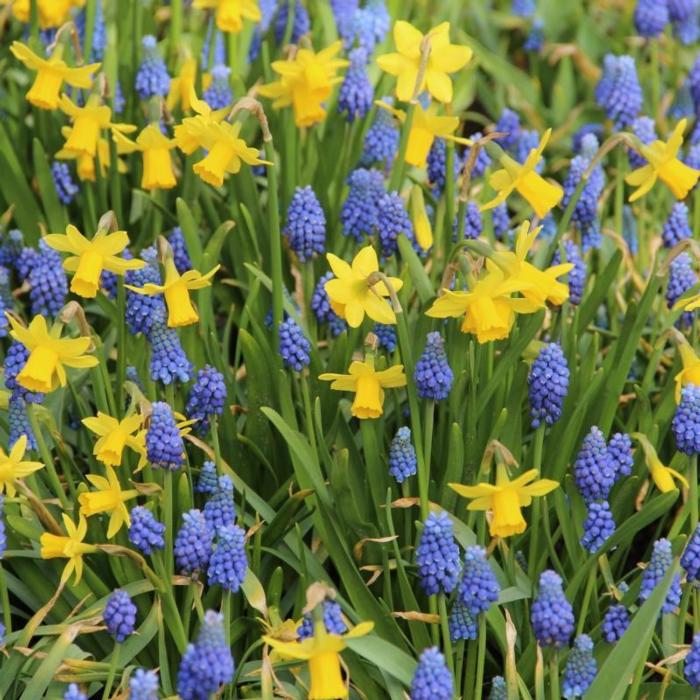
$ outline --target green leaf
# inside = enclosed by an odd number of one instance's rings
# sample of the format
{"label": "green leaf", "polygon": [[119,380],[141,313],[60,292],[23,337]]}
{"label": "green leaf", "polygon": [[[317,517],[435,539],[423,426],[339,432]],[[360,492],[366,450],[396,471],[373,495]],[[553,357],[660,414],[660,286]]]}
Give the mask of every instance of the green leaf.
{"label": "green leaf", "polygon": [[41,197],[47,217],[50,231],[55,232],[63,232],[67,223],[65,211],[59,200],[44,148],[38,138],[33,138],[33,163]]}
{"label": "green leaf", "polygon": [[400,681],[406,686],[410,685],[417,665],[415,660],[399,648],[375,635],[371,635],[347,640],[347,646],[355,653],[374,664]]}
{"label": "green leaf", "polygon": [[422,305],[426,303],[435,296],[435,292],[423,265],[418,257],[409,240],[402,234],[398,240],[399,249],[403,260],[405,261],[408,267],[410,276]]}

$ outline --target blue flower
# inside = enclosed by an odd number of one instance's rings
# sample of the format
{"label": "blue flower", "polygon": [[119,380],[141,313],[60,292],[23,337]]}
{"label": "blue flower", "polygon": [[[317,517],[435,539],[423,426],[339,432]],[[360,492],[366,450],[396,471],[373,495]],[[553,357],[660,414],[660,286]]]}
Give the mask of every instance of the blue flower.
{"label": "blue flower", "polygon": [[39,251],[32,259],[31,269],[29,270],[27,279],[30,287],[29,294],[32,315],[55,316],[64,306],[68,292],[68,282],[62,263],[61,255],[57,252],[50,249],[42,239],[39,243]]}
{"label": "blue flower", "polygon": [[445,658],[436,646],[424,650],[420,657],[411,683],[410,694],[411,700],[452,700],[454,692],[454,683],[453,678],[446,664]]}
{"label": "blue flower", "polygon": [[158,305],[153,310],[147,335],[151,345],[151,354],[149,367],[151,379],[155,382],[160,381],[166,386],[177,381],[184,383],[190,381],[193,368],[182,347],[177,331],[167,326],[167,311],[163,305]]}
{"label": "blue flower", "polygon": [[17,380],[17,376],[24,367],[29,356],[29,351],[22,343],[13,340],[8,349],[3,363],[4,373],[4,383],[6,388],[11,391],[13,396],[23,399],[26,403],[42,403],[44,399],[45,395],[38,392],[31,392],[20,385]]}
{"label": "blue flower", "polygon": [[[224,34],[218,31],[215,25],[215,18],[213,12],[208,23],[207,30],[201,52],[200,61],[201,68],[205,70],[211,65],[220,65],[226,63],[226,52],[224,42]],[[262,4],[260,2],[262,12]]]}
{"label": "blue flower", "polygon": [[135,89],[140,98],[145,100],[155,96],[165,97],[169,94],[170,80],[165,62],[158,51],[156,39],[153,35],[145,35],[141,41],[143,52],[143,57],[135,78]]}
{"label": "blue flower", "polygon": [[[340,635],[344,634],[347,630],[347,626],[342,617],[342,611],[340,606],[337,602],[330,600],[323,601],[323,620],[326,630],[329,634]],[[313,636],[314,630],[313,616],[312,613],[306,613],[297,631],[300,640],[304,640]]]}
{"label": "blue flower", "polygon": [[68,687],[63,696],[63,700],[87,700],[87,696],[82,692],[80,690],[77,684],[71,683]]}
{"label": "blue flower", "polygon": [[4,496],[0,495],[0,559],[1,561],[7,548],[7,539],[5,527],[4,514]]}
{"label": "blue flower", "polygon": [[[149,296],[126,290],[126,301],[125,318],[130,331],[134,335],[139,333],[148,334],[159,309],[165,310],[165,303],[162,295]],[[141,259],[147,263],[145,267],[134,271],[128,271],[125,275],[125,283],[135,287],[142,287],[148,283],[160,285],[162,280],[157,260],[157,254],[155,248],[151,247],[141,251]]]}
{"label": "blue flower", "polygon": [[560,648],[567,645],[574,631],[575,622],[572,606],[568,601],[562,589],[562,578],[553,571],[547,570],[540,575],[538,595],[532,605],[531,614],[531,620],[536,639],[542,647],[549,647]]}
{"label": "blue flower", "polygon": [[[118,292],[118,276],[114,273],[107,270],[103,270],[100,276],[100,286],[110,299],[116,299]],[[125,248],[121,255],[122,259],[133,259],[133,255],[129,249]]]}
{"label": "blue flower", "polygon": [[492,217],[494,232],[495,235],[498,240],[505,241],[510,228],[510,218],[506,204],[502,203],[492,209]]}
{"label": "blue flower", "polygon": [[[428,179],[435,189],[436,196],[439,197],[445,189],[447,178],[447,152],[448,148],[445,140],[441,138],[436,138],[433,142],[428,154],[427,161],[427,171]],[[455,147],[453,162],[453,183],[457,181],[462,164],[461,157]]]}
{"label": "blue flower", "polygon": [[460,571],[460,560],[459,549],[454,537],[452,521],[447,513],[443,511],[439,514],[431,513],[425,522],[424,526],[416,552],[416,561],[420,583],[427,595],[434,595],[441,592],[446,593],[451,593],[457,584]]}
{"label": "blue flower", "polygon": [[[483,231],[483,222],[481,212],[479,206],[474,202],[468,202],[464,211],[464,239],[477,239]],[[459,213],[457,213],[453,222],[453,240],[456,241],[459,229],[459,223],[458,219]]]}
{"label": "blue flower", "polygon": [[410,240],[414,239],[413,226],[402,199],[397,192],[383,194],[377,203],[377,213],[376,223],[383,257],[388,257],[398,251],[398,237],[403,234]]}
{"label": "blue flower", "polygon": [[615,122],[616,128],[623,129],[629,126],[642,109],[643,97],[637,74],[634,60],[630,55],[616,56],[612,54],[607,54],[604,59],[603,74],[596,88],[595,95],[597,103],[605,110],[607,117]]}
{"label": "blue flower", "polygon": [[672,429],[678,450],[688,455],[696,455],[700,453],[700,387],[693,385],[688,385],[682,388],[680,403],[677,407],[672,422]]}
{"label": "blue flower", "polygon": [[491,689],[487,700],[507,700],[508,696],[507,687],[505,680],[502,676],[495,676],[492,680]]}
{"label": "blue flower", "polygon": [[177,570],[184,575],[197,577],[198,574],[206,571],[211,557],[213,545],[213,534],[202,512],[197,509],[192,509],[182,515],[183,523],[177,534],[174,543],[174,553]]}
{"label": "blue flower", "polygon": [[535,0],[512,0],[511,5],[511,11],[513,15],[526,18],[534,16],[536,8],[535,4]]}
{"label": "blue flower", "polygon": [[523,45],[523,49],[526,51],[535,53],[540,51],[544,44],[545,39],[544,28],[544,23],[538,17],[533,22],[529,33]]}
{"label": "blue flower", "polygon": [[[306,34],[310,31],[310,19],[306,9],[300,0],[294,0],[294,5],[291,34],[288,43],[294,44],[298,44],[300,37]],[[274,33],[277,44],[281,44],[285,38],[289,20],[290,0],[282,0],[277,12],[274,22]]]}
{"label": "blue flower", "polygon": [[[572,263],[575,267],[568,273],[569,295],[570,304],[577,305],[581,303],[585,290],[587,272],[586,263],[583,258],[579,249],[573,241],[565,240],[563,246],[567,262]],[[553,266],[563,263],[562,257],[559,250],[557,250],[552,261]]]}
{"label": "blue flower", "polygon": [[184,443],[171,408],[166,402],[154,402],[151,407],[152,412],[149,426],[146,435],[146,444],[148,460],[152,465],[174,471],[182,467],[185,461],[185,452]]}
{"label": "blue flower", "polygon": [[208,585],[220,584],[223,589],[234,593],[238,591],[244,580],[248,569],[248,565],[245,548],[245,531],[233,523],[219,528],[217,532],[217,543],[209,562],[208,575]]}
{"label": "blue flower", "polygon": [[390,353],[396,349],[397,343],[396,327],[393,325],[375,323],[373,327],[373,332],[377,338],[378,343],[378,347],[383,348]]}
{"label": "blue flower", "polygon": [[325,250],[326,228],[326,219],[322,208],[313,190],[310,186],[296,188],[287,211],[285,228],[283,232],[287,239],[291,248],[297,255],[300,261],[304,262],[312,257],[315,253],[322,254]]}
{"label": "blue flower", "polygon": [[359,47],[352,50],[348,55],[350,64],[340,88],[338,96],[338,111],[347,115],[347,121],[352,122],[356,119],[363,119],[371,109],[374,95],[374,90],[367,73],[368,54],[364,48]]}
{"label": "blue flower", "polygon": [[[663,537],[654,543],[651,559],[642,576],[639,598],[642,602],[648,599],[657,585],[663,580],[672,564],[673,560],[671,542]],[[662,613],[671,613],[679,606],[681,595],[680,574],[675,574],[662,608]]]}
{"label": "blue flower", "polygon": [[157,671],[138,668],[132,675],[129,681],[129,689],[130,691],[129,700],[158,700],[159,696],[159,677]]}
{"label": "blue flower", "polygon": [[28,270],[23,275],[17,267],[18,260],[23,250],[23,235],[21,231],[17,229],[12,229],[4,234],[0,240],[0,265],[9,268],[15,268],[22,279],[27,278]]}
{"label": "blue flower", "polygon": [[632,444],[630,436],[625,433],[615,433],[610,439],[608,443],[608,453],[614,469],[616,473],[616,478],[618,479],[623,476],[630,476],[634,463],[634,459],[632,451]]}
{"label": "blue flower", "polygon": [[[654,120],[646,116],[639,116],[632,123],[632,131],[639,139],[643,145],[649,145],[658,138]],[[628,155],[630,166],[635,169],[642,167],[647,163],[646,159],[634,149],[630,149]]]}
{"label": "blue flower", "polygon": [[592,553],[598,550],[604,543],[615,531],[616,526],[608,502],[603,500],[588,503],[588,511],[586,519],[583,524],[583,535],[580,541],[581,546],[589,552]]}
{"label": "blue flower", "polygon": [[231,478],[227,475],[218,477],[216,489],[206,503],[204,507],[203,514],[208,527],[213,533],[217,533],[220,528],[232,525],[235,523],[234,487]]}
{"label": "blue flower", "polygon": [[205,493],[210,494],[215,492],[218,487],[218,477],[215,463],[208,460],[203,463],[197,483],[194,489],[196,493]]}
{"label": "blue flower", "polygon": [[105,606],[103,614],[104,621],[108,631],[115,639],[118,643],[122,643],[134,631],[136,619],[137,609],[131,598],[127,592],[117,588],[109,597]]}
{"label": "blue flower", "polygon": [[216,110],[223,109],[232,103],[234,98],[230,83],[230,74],[231,70],[227,65],[219,64],[213,67],[211,73],[212,79],[210,84],[203,94],[204,101],[208,104],[211,109]]}
{"label": "blue flower", "polygon": [[203,624],[195,644],[189,644],[182,658],[177,677],[177,692],[182,700],[207,700],[224,685],[232,681],[234,672],[234,663],[230,648],[226,641],[223,626],[223,615],[210,610],[205,613]]}
{"label": "blue flower", "polygon": [[222,416],[226,401],[227,393],[223,374],[210,365],[205,365],[197,374],[196,380],[190,391],[185,410],[186,417],[197,421],[195,426],[199,435],[206,435],[209,430],[211,416]]}
{"label": "blue flower", "polygon": [[594,134],[599,142],[604,136],[604,126],[598,123],[586,123],[577,130],[572,137],[572,149],[574,153],[580,153],[582,149],[583,139],[587,134]]}
{"label": "blue flower", "polygon": [[565,698],[574,698],[584,695],[592,683],[597,673],[597,664],[593,654],[593,642],[587,634],[580,634],[574,641],[574,646],[567,659],[562,684],[562,693]]}
{"label": "blue flower", "polygon": [[72,177],[68,164],[60,161],[54,161],[51,166],[51,172],[57,195],[62,204],[67,205],[71,204],[75,196],[79,192],[79,188],[75,183]]}
{"label": "blue flower", "polygon": [[432,332],[427,335],[425,348],[415,366],[414,379],[420,397],[436,401],[441,401],[447,398],[451,389],[453,381],[453,373],[449,365],[444,346],[444,340],[439,332]]}
{"label": "blue flower", "polygon": [[692,237],[693,233],[689,223],[689,211],[687,205],[683,202],[676,202],[673,206],[665,223],[662,230],[662,239],[665,247],[670,248],[674,247],[681,241]]}
{"label": "blue flower", "polygon": [[279,349],[284,365],[298,372],[309,366],[310,361],[311,345],[309,341],[305,336],[301,328],[293,318],[289,317],[279,325]]}
{"label": "blue flower", "polygon": [[546,425],[552,426],[560,418],[564,401],[568,392],[569,382],[569,370],[565,355],[558,343],[550,343],[542,348],[532,365],[528,379],[530,410],[532,418],[532,427],[537,428],[543,420]]}
{"label": "blue flower", "polygon": [[[605,181],[602,165],[598,164],[593,169],[581,192],[572,214],[572,220],[580,230],[586,229],[597,221],[598,211],[598,203],[604,189]],[[585,149],[590,145],[596,151],[598,144],[597,139],[592,133],[583,138],[583,149],[581,154],[574,157],[571,163],[571,167],[564,184],[564,196],[562,200],[562,206],[567,207],[572,199],[579,184],[591,164],[591,158],[585,155]],[[584,245],[584,251],[591,247],[597,247],[597,245]],[[595,239],[589,243],[596,243]]]}
{"label": "blue flower", "polygon": [[23,435],[27,435],[27,445],[29,449],[36,450],[37,446],[36,440],[31,425],[27,411],[27,406],[23,397],[15,392],[13,392],[10,397],[8,405],[9,443],[11,446]]}
{"label": "blue flower", "polygon": [[144,554],[149,555],[155,550],[162,550],[165,545],[164,535],[165,533],[165,525],[157,520],[151,511],[142,506],[137,506],[131,509],[130,515],[131,523],[128,534],[129,540],[138,550]]}
{"label": "blue flower", "polygon": [[684,671],[684,675],[689,684],[697,691],[700,691],[700,632],[694,635],[689,652],[685,659]]}
{"label": "blue flower", "polygon": [[502,112],[500,117],[495,126],[494,130],[499,133],[506,134],[495,141],[505,150],[510,151],[516,147],[521,128],[520,119],[517,113],[507,108],[505,108]]}
{"label": "blue flower", "polygon": [[398,429],[390,445],[389,454],[389,473],[399,484],[403,483],[407,478],[416,474],[417,468],[417,457],[411,439],[411,432],[410,428],[403,426]]}
{"label": "blue flower", "polygon": [[695,583],[700,581],[700,525],[698,525],[689,539],[680,560],[681,565],[685,569],[687,576],[687,581]]}
{"label": "blue flower", "polygon": [[[672,309],[675,303],[684,295],[698,283],[698,277],[693,268],[693,264],[692,259],[689,254],[684,252],[680,254],[672,260],[669,269],[668,284],[666,292],[666,300],[668,308]],[[693,323],[694,311],[684,311],[680,316],[678,325],[688,327]]]}
{"label": "blue flower", "polygon": [[358,168],[352,172],[348,178],[350,188],[347,198],[342,207],[340,216],[344,235],[353,237],[359,242],[364,236],[372,234],[377,226],[379,203],[385,193],[384,180],[380,171]]}
{"label": "blue flower", "polygon": [[[103,13],[102,2],[99,1],[95,3],[95,10],[94,21],[92,31],[92,46],[88,62],[102,61],[107,43],[106,30]],[[86,30],[87,10],[83,9],[75,19],[75,23],[81,45],[85,51]]]}
{"label": "blue flower", "polygon": [[455,600],[448,622],[451,641],[468,640],[477,639],[478,635],[478,622],[476,617],[471,614],[467,606],[463,603],[459,595]]}
{"label": "blue flower", "polygon": [[174,262],[177,270],[181,275],[194,267],[190,256],[182,229],[178,226],[173,229],[168,237],[168,241],[172,249]]}
{"label": "blue flower", "polygon": [[[382,108],[376,110],[374,119],[364,138],[363,151],[360,160],[360,166],[368,167],[378,163],[388,170],[398,151],[399,139],[399,131],[391,114]],[[386,96],[382,101],[390,103],[394,100]]]}
{"label": "blue flower", "polygon": [[608,643],[615,643],[621,638],[628,628],[630,621],[630,617],[628,612],[624,605],[620,604],[614,604],[609,606],[605,614],[601,627],[602,635]]}
{"label": "blue flower", "polygon": [[617,478],[616,466],[610,458],[605,439],[599,428],[593,426],[583,442],[576,459],[574,466],[574,477],[578,488],[587,503],[594,501],[607,499],[609,493]]}
{"label": "blue flower", "polygon": [[649,38],[655,37],[660,35],[670,20],[668,6],[666,0],[637,0],[637,4],[634,13],[634,22],[638,35]]}
{"label": "blue flower", "polygon": [[479,546],[471,546],[466,548],[465,552],[462,578],[459,585],[458,596],[461,602],[472,616],[476,616],[487,611],[498,599],[500,591],[500,586],[493,570],[486,557],[486,552],[484,548]]}

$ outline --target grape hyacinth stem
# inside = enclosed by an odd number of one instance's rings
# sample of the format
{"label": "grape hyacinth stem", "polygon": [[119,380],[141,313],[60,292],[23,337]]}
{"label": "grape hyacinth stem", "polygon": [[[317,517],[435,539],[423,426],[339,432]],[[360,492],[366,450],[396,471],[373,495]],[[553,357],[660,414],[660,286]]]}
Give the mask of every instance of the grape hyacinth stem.
{"label": "grape hyacinth stem", "polygon": [[[538,577],[539,573],[537,569],[537,556],[539,540],[539,525],[541,510],[543,504],[541,499],[533,499],[531,525],[530,544],[528,558],[528,572],[530,579],[534,581]],[[534,439],[532,467],[541,472],[544,437],[546,426],[544,422],[540,424],[535,433]]]}

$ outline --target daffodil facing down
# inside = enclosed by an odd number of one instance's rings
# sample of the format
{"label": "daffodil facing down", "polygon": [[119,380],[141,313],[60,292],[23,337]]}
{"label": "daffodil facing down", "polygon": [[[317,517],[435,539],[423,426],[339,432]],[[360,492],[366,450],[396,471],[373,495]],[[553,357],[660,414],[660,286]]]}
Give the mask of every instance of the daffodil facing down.
{"label": "daffodil facing down", "polygon": [[71,119],[73,127],[64,147],[67,151],[83,154],[94,158],[97,153],[101,131],[107,129],[117,130],[122,133],[130,133],[136,130],[136,126],[111,122],[111,108],[102,104],[101,99],[97,94],[91,94],[85,105],[81,107],[73,103],[65,94],[60,97],[59,107]]}
{"label": "daffodil facing down", "polygon": [[[346,320],[351,327],[360,327],[366,313],[374,321],[385,324],[396,324],[396,317],[394,311],[386,298],[390,296],[390,292],[385,283],[376,276],[379,271],[378,257],[372,246],[367,246],[358,252],[351,265],[329,252],[326,256],[335,278],[326,282],[325,287],[335,314]],[[391,277],[386,279],[396,293],[404,285],[400,279]]]}
{"label": "daffodil facing down", "polygon": [[75,226],[68,224],[65,234],[47,234],[43,240],[54,250],[71,254],[64,262],[64,268],[73,274],[70,290],[84,298],[94,298],[99,290],[101,273],[105,270],[122,276],[126,271],[139,269],[146,264],[141,260],[127,260],[118,256],[130,242],[126,231],[117,231],[110,233],[105,229],[99,229],[92,239],[87,239]]}
{"label": "daffodil facing down", "polygon": [[296,126],[301,127],[308,127],[325,120],[326,112],[323,103],[330,97],[333,87],[343,79],[336,74],[338,70],[347,66],[348,61],[336,57],[342,48],[342,41],[337,41],[317,53],[312,48],[299,48],[291,59],[273,61],[272,68],[281,79],[259,87],[258,93],[273,100],[273,107],[277,109],[292,106],[294,111]]}
{"label": "daffodil facing down", "polygon": [[496,268],[481,279],[467,292],[444,289],[442,294],[425,314],[433,318],[463,317],[461,332],[474,334],[480,344],[507,338],[515,321],[516,313],[531,313],[538,310],[541,305],[524,298],[513,298],[512,294],[523,291],[523,284],[517,280],[507,278],[500,269]]}
{"label": "daffodil facing down", "polygon": [[547,181],[536,172],[536,167],[540,160],[551,135],[551,129],[545,132],[538,147],[531,150],[524,164],[521,164],[503,152],[498,157],[502,168],[492,173],[489,179],[490,186],[498,192],[497,196],[480,208],[484,210],[492,209],[506,200],[509,195],[515,190],[531,205],[539,218],[543,218],[549,211],[559,203],[563,196],[563,190],[560,185]]}
{"label": "daffodil facing down", "polygon": [[[425,110],[421,104],[416,104],[406,149],[405,161],[411,165],[421,168],[426,165],[428,154],[433,143],[436,138],[454,141],[458,143],[468,145],[472,143],[467,139],[453,136],[459,125],[459,117],[441,116],[437,114],[438,109],[437,105],[431,105]],[[406,113],[395,108],[383,101],[376,101],[377,106],[391,112],[402,124],[406,122]]]}
{"label": "daffodil facing down", "polygon": [[165,257],[164,263],[165,271],[165,278],[163,286],[149,283],[142,288],[126,285],[128,289],[139,294],[151,296],[163,293],[168,310],[168,327],[180,327],[198,323],[199,317],[189,295],[190,290],[198,290],[210,286],[212,278],[221,266],[219,264],[205,274],[195,270],[189,270],[180,275],[175,265],[171,251]]}
{"label": "daffodil facing down", "polygon": [[364,362],[353,361],[350,366],[348,374],[323,373],[318,378],[323,381],[332,381],[331,390],[355,392],[355,397],[351,408],[352,415],[360,419],[379,418],[383,414],[384,389],[391,388],[399,388],[405,386],[407,381],[403,365],[395,365],[383,371],[377,371],[374,366],[374,359],[372,355],[368,355]]}
{"label": "daffodil facing down", "polygon": [[263,637],[263,641],[271,647],[281,658],[308,661],[310,679],[309,700],[331,700],[348,698],[348,684],[342,677],[340,653],[346,648],[346,640],[361,637],[371,632],[374,626],[372,622],[362,622],[343,635],[328,634],[322,622],[315,625],[314,635],[302,641],[284,641],[268,635]]}
{"label": "daffodil facing down", "polygon": [[377,63],[382,70],[397,77],[396,94],[399,100],[407,102],[425,90],[438,101],[448,103],[452,101],[453,89],[449,74],[459,71],[470,61],[473,52],[469,47],[450,44],[449,39],[450,24],[445,22],[432,29],[425,35],[406,21],[399,20],[394,24],[393,35],[397,51],[393,53],[385,54],[377,58]]}
{"label": "daffodil facing down", "polygon": [[243,29],[245,19],[258,23],[261,19],[261,13],[257,0],[194,0],[192,7],[196,9],[211,9],[215,10],[215,19],[217,27],[220,31],[228,33],[240,33]]}
{"label": "daffodil facing down", "polygon": [[6,492],[9,497],[13,497],[16,492],[15,481],[23,478],[37,471],[45,466],[43,463],[23,460],[26,451],[27,443],[27,435],[22,435],[14,444],[8,454],[0,447],[0,494]]}
{"label": "daffodil facing down", "polygon": [[139,414],[134,414],[121,420],[98,411],[97,416],[83,419],[82,423],[91,431],[99,436],[93,449],[93,453],[98,460],[108,466],[115,467],[122,465],[124,448],[128,447],[140,455],[139,469],[145,462],[146,457],[145,440],[145,432],[141,430],[143,423],[143,417]]}
{"label": "daffodil facing down", "polygon": [[[101,176],[105,177],[111,162],[110,144],[108,140],[102,136],[98,139],[96,156],[92,157],[83,151],[69,149],[65,147],[56,153],[56,158],[60,160],[75,160],[78,177],[82,180],[96,181],[96,165],[99,164]],[[121,158],[117,158],[117,172],[123,174],[127,172],[127,166]],[[67,126],[62,128],[61,133],[68,142],[71,137],[73,128]],[[117,142],[117,155],[123,155],[122,146]]]}
{"label": "daffodil facing down", "polygon": [[505,465],[499,464],[496,468],[496,484],[482,483],[472,486],[452,483],[448,485],[464,498],[471,499],[467,509],[471,511],[491,511],[491,520],[488,528],[492,537],[507,537],[523,533],[527,526],[521,509],[530,505],[533,497],[544,496],[559,486],[558,482],[547,479],[537,479],[538,471],[533,468],[511,481]]}
{"label": "daffodil facing down", "polygon": [[79,583],[82,577],[83,569],[83,556],[97,551],[97,547],[84,542],[87,531],[87,521],[81,513],[77,526],[65,512],[63,520],[67,535],[56,535],[52,533],[43,533],[40,538],[40,554],[43,559],[62,558],[68,559],[61,577],[61,583],[67,582],[72,573],[75,572],[74,584]]}
{"label": "daffodil facing down", "polygon": [[200,135],[200,144],[208,151],[207,155],[193,166],[193,171],[203,180],[213,186],[221,186],[227,174],[235,174],[239,172],[243,162],[249,165],[272,165],[271,162],[260,159],[260,153],[258,149],[248,146],[240,136],[241,124],[223,121],[219,123],[210,123],[202,131]]}
{"label": "daffodil facing down", "polygon": [[518,283],[523,296],[537,306],[543,307],[547,301],[558,306],[564,303],[569,297],[569,285],[556,279],[568,273],[575,266],[569,262],[550,267],[543,271],[526,261],[527,255],[542,227],[531,228],[531,224],[525,220],[521,226],[516,238],[515,251],[495,251],[489,254],[487,261],[487,268],[493,270],[500,268],[511,282]]}
{"label": "daffodil facing down", "polygon": [[78,498],[80,505],[80,515],[88,517],[107,512],[110,516],[107,534],[107,538],[113,538],[124,524],[130,525],[130,519],[129,512],[126,506],[126,502],[138,496],[138,491],[134,489],[128,490],[122,490],[119,480],[114,469],[108,466],[106,470],[107,477],[91,474],[86,475],[87,480],[94,486],[96,490],[81,493]]}
{"label": "daffodil facing down", "polygon": [[174,171],[172,156],[170,152],[176,146],[176,141],[163,135],[157,124],[150,124],[143,129],[135,141],[129,139],[117,130],[113,131],[113,136],[116,142],[121,145],[121,152],[126,153],[141,152],[143,160],[141,187],[146,190],[171,189],[176,186],[177,182]]}
{"label": "daffodil facing down", "polygon": [[675,397],[676,403],[680,403],[682,388],[687,385],[691,385],[700,386],[700,359],[686,339],[682,336],[679,340],[678,347],[680,353],[683,366],[682,370],[676,374],[674,379],[675,383]]}
{"label": "daffodil facing down", "polygon": [[645,456],[645,461],[651,477],[657,488],[663,493],[667,493],[677,489],[676,480],[686,488],[690,487],[685,477],[675,470],[663,464],[659,458],[655,449],[646,436],[640,433],[632,433],[631,437],[638,441],[643,449]]}
{"label": "daffodil facing down", "polygon": [[677,156],[683,141],[683,133],[687,124],[687,120],[682,118],[676,126],[667,142],[656,140],[649,145],[639,144],[639,152],[648,163],[628,174],[625,179],[626,183],[637,188],[628,199],[631,203],[649,193],[658,178],[667,185],[676,199],[682,200],[695,185],[700,177],[700,171],[693,169],[681,161]]}
{"label": "daffodil facing down", "polygon": [[74,87],[85,89],[91,88],[92,76],[100,67],[100,63],[91,64],[86,66],[70,68],[62,59],[63,47],[59,42],[49,59],[41,58],[33,52],[23,43],[14,40],[10,48],[13,55],[29,69],[37,72],[35,80],[26,97],[29,102],[40,109],[53,110],[59,106],[59,94],[64,82]]}
{"label": "daffodil facing down", "polygon": [[61,338],[61,324],[56,324],[49,330],[44,316],[35,316],[27,328],[21,325],[15,318],[8,314],[8,318],[12,329],[11,336],[29,350],[29,356],[24,366],[17,376],[18,383],[29,391],[48,393],[60,386],[67,385],[67,376],[65,367],[80,368],[89,368],[98,365],[98,359],[86,354],[92,342],[89,337],[69,338]]}

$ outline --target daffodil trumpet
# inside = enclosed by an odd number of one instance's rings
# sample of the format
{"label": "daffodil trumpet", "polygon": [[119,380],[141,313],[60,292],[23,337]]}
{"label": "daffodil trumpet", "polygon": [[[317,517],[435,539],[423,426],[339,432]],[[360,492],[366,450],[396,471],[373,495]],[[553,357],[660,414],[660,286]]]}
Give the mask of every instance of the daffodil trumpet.
{"label": "daffodil trumpet", "polygon": [[645,456],[645,461],[652,480],[661,493],[667,493],[677,489],[676,481],[683,485],[686,489],[690,487],[686,478],[677,471],[663,464],[659,458],[655,449],[646,436],[638,432],[630,434],[632,438],[638,441],[644,452]]}

